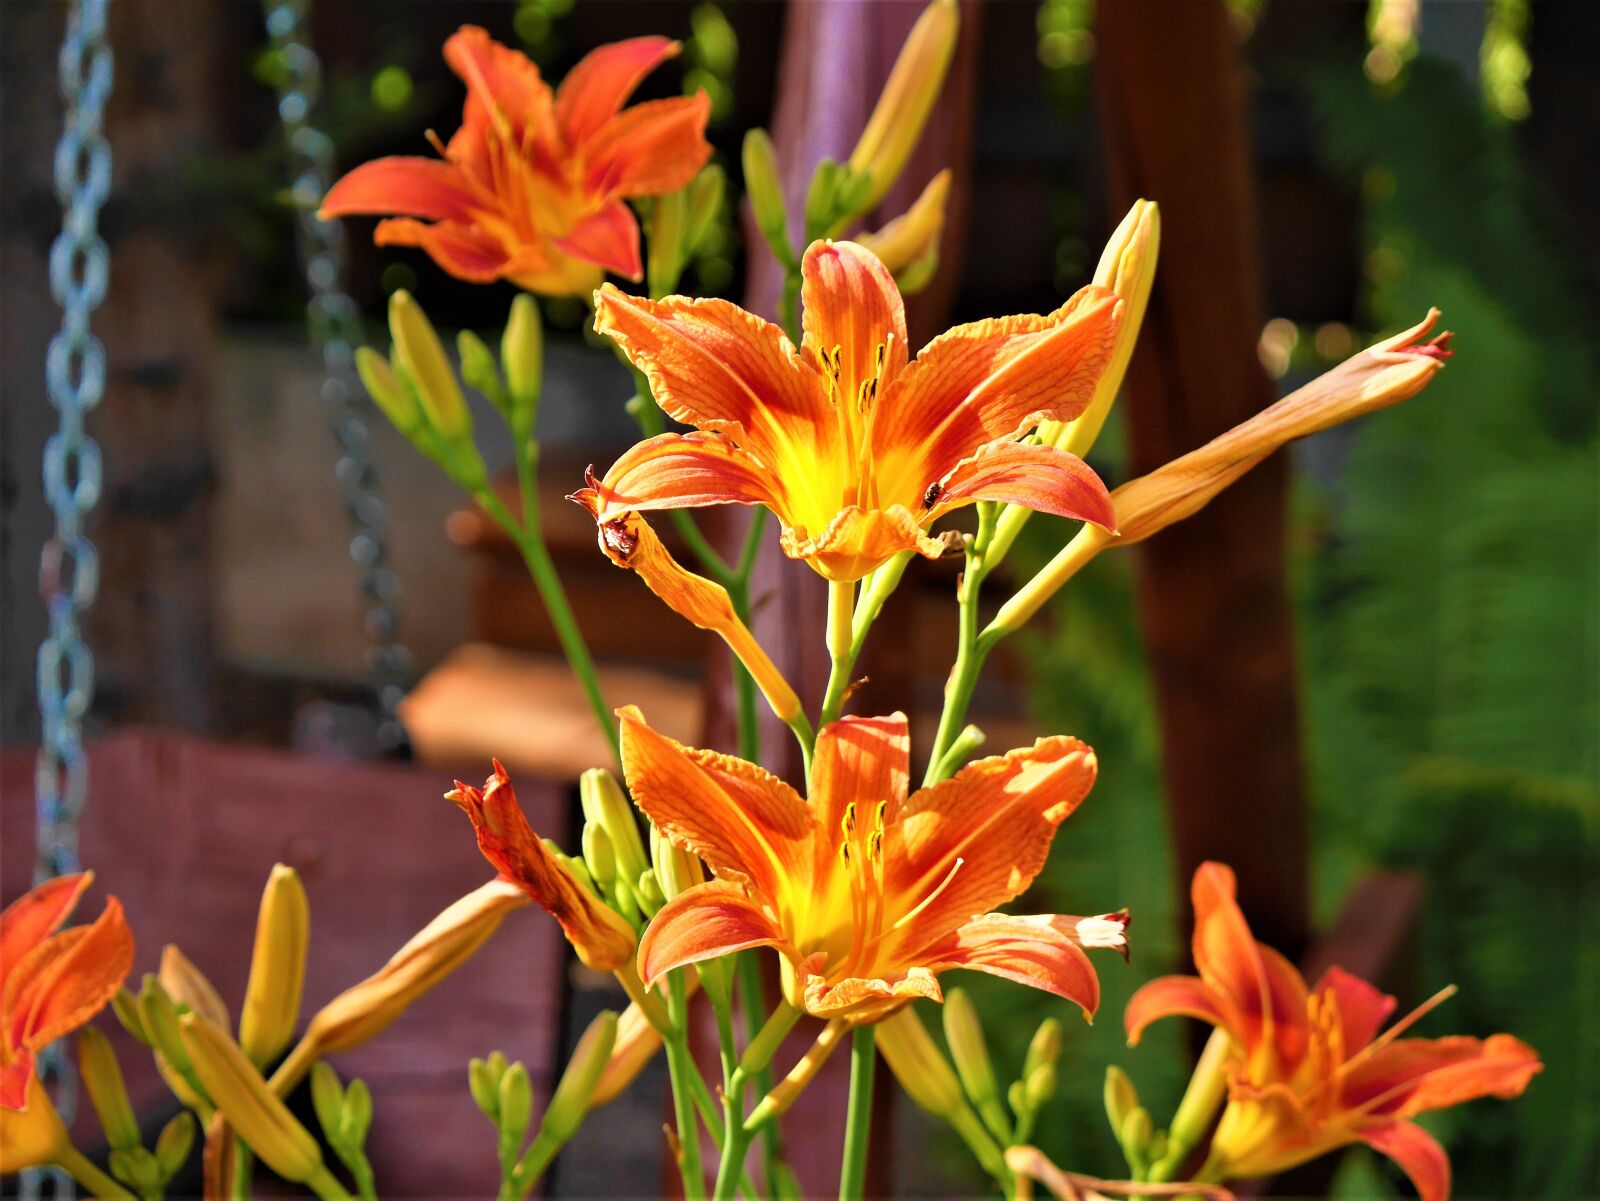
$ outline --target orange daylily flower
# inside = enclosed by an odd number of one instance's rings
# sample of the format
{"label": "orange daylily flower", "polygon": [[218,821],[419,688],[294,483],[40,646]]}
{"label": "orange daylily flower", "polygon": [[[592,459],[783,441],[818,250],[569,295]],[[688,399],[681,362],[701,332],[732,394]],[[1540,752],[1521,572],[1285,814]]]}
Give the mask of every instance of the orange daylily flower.
{"label": "orange daylily flower", "polygon": [[1449,988],[1380,1034],[1396,1000],[1335,966],[1312,988],[1283,956],[1255,941],[1236,902],[1234,875],[1226,865],[1206,862],[1195,873],[1193,954],[1200,977],[1164,977],[1146,985],[1127,1003],[1126,1022],[1131,1044],[1157,1018],[1181,1013],[1210,1023],[1230,1035],[1229,1101],[1212,1140],[1213,1178],[1246,1178],[1274,1174],[1359,1141],[1390,1157],[1409,1175],[1424,1201],[1446,1201],[1450,1192],[1450,1165],[1444,1150],[1410,1117],[1484,1096],[1514,1097],[1542,1066],[1534,1050],[1510,1035],[1403,1040],[1399,1035],[1455,990]]}
{"label": "orange daylily flower", "polygon": [[651,730],[635,707],[620,710],[624,770],[636,802],[668,839],[702,857],[715,878],[685,891],[657,912],[639,945],[640,974],[647,985],[675,968],[752,947],[773,946],[784,956],[786,990],[791,1002],[818,1016],[857,1023],[879,1021],[918,996],[942,1000],[937,974],[957,967],[987,972],[1066,997],[1091,1016],[1099,1001],[1099,983],[1084,946],[1125,948],[1126,912],[1091,918],[990,912],[1023,892],[1042,868],[1057,827],[1085,798],[1097,774],[1094,752],[1074,738],[1045,738],[1030,748],[971,763],[950,780],[908,796],[909,736],[906,716],[843,719],[826,727],[816,739],[809,801],[753,763],[709,751],[688,748]]}
{"label": "orange daylily flower", "polygon": [[503,878],[519,886],[558,921],[581,961],[594,970],[611,971],[630,962],[637,942],[632,926],[582,884],[535,834],[517,800],[514,788],[502,765],[497,761],[482,791],[459,781],[447,797],[467,814],[474,827],[480,850]]}
{"label": "orange daylily flower", "polygon": [[325,219],[349,215],[396,215],[376,226],[377,244],[421,247],[448,273],[471,282],[510,281],[527,290],[552,295],[583,294],[597,286],[607,269],[635,281],[642,277],[638,223],[624,200],[683,188],[709,160],[711,150],[703,135],[711,106],[705,92],[622,107],[646,74],[679,51],[679,43],[662,37],[640,37],[600,47],[581,60],[553,93],[529,58],[492,40],[482,28],[465,26],[445,42],[444,58],[469,89],[461,127],[436,159],[400,156],[375,160],[351,171],[329,190],[319,213]]}
{"label": "orange daylily flower", "polygon": [[834,581],[855,581],[903,549],[938,558],[945,547],[926,530],[946,512],[979,500],[1004,501],[1113,528],[1116,516],[1102,482],[1077,456],[1016,440],[1044,420],[1071,420],[1087,406],[1112,350],[1122,303],[1105,288],[1085,287],[1052,314],[993,319],[953,328],[910,359],[902,298],[892,276],[875,254],[855,243],[818,241],[803,256],[803,340],[798,350],[778,327],[726,301],[671,297],[658,302],[629,296],[608,285],[596,294],[595,329],[610,336],[647,377],[655,400],[668,415],[698,431],[648,438],[624,454],[595,488],[597,521],[626,512],[730,503],[763,504],[780,517],[783,549]]}
{"label": "orange daylily flower", "polygon": [[7,1172],[47,1161],[66,1135],[35,1073],[35,1053],[57,1039],[81,1027],[109,1002],[133,967],[133,940],[118,900],[109,897],[102,915],[91,924],[53,932],[70,914],[93,878],[86,872],[49,879],[31,890],[0,913],[0,1128],[0,1164]]}

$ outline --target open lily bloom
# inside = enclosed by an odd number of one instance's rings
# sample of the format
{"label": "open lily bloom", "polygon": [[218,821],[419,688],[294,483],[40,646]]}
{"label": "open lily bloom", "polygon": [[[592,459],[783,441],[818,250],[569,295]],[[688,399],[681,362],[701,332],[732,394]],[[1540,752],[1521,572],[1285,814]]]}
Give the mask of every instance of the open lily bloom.
{"label": "open lily bloom", "polygon": [[556,918],[581,961],[594,970],[611,971],[631,960],[637,939],[631,926],[584,885],[534,833],[517,799],[512,783],[498,760],[482,791],[459,781],[446,797],[463,810],[472,822],[480,850],[502,878],[517,885]]}
{"label": "open lily bloom", "polygon": [[670,297],[657,303],[604,287],[596,296],[595,329],[610,336],[647,377],[655,400],[671,418],[696,427],[696,433],[661,435],[635,445],[596,483],[591,509],[602,523],[623,512],[736,503],[765,505],[781,519],[783,550],[836,582],[856,580],[902,550],[938,558],[944,547],[927,529],[950,510],[981,500],[1003,501],[1112,528],[1115,514],[1101,480],[1078,458],[1055,448],[1016,441],[1043,420],[1071,420],[1087,406],[1112,350],[1122,303],[1107,289],[1086,287],[1048,316],[1016,316],[955,327],[910,358],[902,299],[891,274],[870,251],[852,242],[816,242],[803,256],[803,345],[797,349],[777,326],[724,301]]}
{"label": "open lily bloom", "polygon": [[469,89],[461,128],[441,150],[443,160],[396,155],[358,166],[334,185],[323,202],[320,216],[394,215],[375,230],[377,244],[421,247],[448,273],[470,282],[510,281],[528,290],[553,295],[587,293],[610,271],[637,281],[642,275],[638,224],[624,199],[674,191],[685,186],[708,161],[711,150],[703,135],[711,104],[704,93],[622,107],[645,75],[679,50],[679,43],[661,37],[641,37],[601,47],[583,58],[553,93],[527,56],[494,42],[483,29],[467,25],[447,40],[443,56]]}
{"label": "open lily bloom", "polygon": [[817,738],[809,801],[755,764],[709,751],[687,748],[649,729],[637,708],[620,710],[624,767],[635,800],[665,836],[703,858],[715,879],[685,891],[657,912],[640,943],[640,973],[647,984],[677,967],[752,947],[773,946],[784,956],[789,1000],[819,1017],[875,1022],[917,997],[943,999],[936,975],[958,967],[987,972],[1063,996],[1093,1015],[1100,985],[1083,947],[1125,948],[1126,913],[1099,917],[1021,916],[990,912],[1023,892],[1042,868],[1057,827],[1085,798],[1097,774],[1094,753],[1076,738],[1046,737],[1030,748],[974,762],[948,781],[908,796],[909,734],[905,716],[843,719],[826,727]]}
{"label": "open lily bloom", "polygon": [[54,931],[69,916],[93,878],[89,872],[44,881],[0,913],[0,1168],[9,1171],[47,1161],[66,1134],[36,1075],[34,1057],[42,1048],[85,1024],[111,1000],[133,966],[133,940],[118,900],[109,897],[102,913],[92,924]]}
{"label": "open lily bloom", "polygon": [[1448,990],[1380,1034],[1396,1000],[1335,966],[1310,990],[1299,972],[1279,954],[1255,941],[1235,900],[1234,874],[1223,864],[1206,863],[1197,870],[1192,887],[1196,923],[1192,949],[1200,977],[1167,977],[1150,982],[1130,999],[1125,1015],[1131,1043],[1152,1020],[1180,1013],[1225,1029],[1232,1041],[1229,1070],[1229,1101],[1212,1141],[1211,1162],[1219,1178],[1267,1176],[1360,1141],[1393,1159],[1411,1178],[1424,1201],[1445,1201],[1450,1191],[1450,1163],[1440,1145],[1409,1117],[1488,1095],[1507,1098],[1520,1094],[1541,1065],[1535,1052],[1515,1037],[1403,1039],[1398,1036],[1453,990]]}

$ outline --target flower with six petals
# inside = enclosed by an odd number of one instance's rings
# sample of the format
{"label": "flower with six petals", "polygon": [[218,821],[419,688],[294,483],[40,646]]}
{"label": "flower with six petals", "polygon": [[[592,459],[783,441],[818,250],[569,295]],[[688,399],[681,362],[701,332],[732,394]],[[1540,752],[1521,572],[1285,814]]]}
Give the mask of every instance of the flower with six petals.
{"label": "flower with six petals", "polygon": [[770,946],[782,953],[789,1000],[815,1015],[858,1023],[878,1021],[918,997],[943,999],[936,975],[957,967],[987,972],[1066,997],[1091,1016],[1100,999],[1098,979],[1083,947],[1125,947],[1126,913],[1090,918],[991,912],[1025,891],[1043,865],[1056,829],[1087,795],[1096,774],[1095,754],[1076,738],[1048,737],[1029,748],[971,763],[948,781],[909,795],[909,732],[904,714],[875,718],[848,717],[825,728],[816,740],[809,801],[753,763],[683,746],[655,732],[632,707],[620,710],[624,769],[637,804],[669,839],[702,857],[715,878],[685,891],[656,913],[639,946],[640,974],[647,985],[673,969],[750,947]]}
{"label": "flower with six petals", "polygon": [[447,40],[443,56],[469,89],[461,127],[436,159],[400,156],[379,159],[352,170],[330,189],[319,211],[324,219],[356,214],[388,216],[374,232],[378,245],[419,246],[450,274],[470,282],[509,281],[530,291],[552,295],[583,294],[597,286],[607,270],[636,281],[642,276],[639,226],[625,199],[674,191],[687,185],[712,153],[703,134],[711,106],[705,92],[622,107],[646,74],[679,51],[679,43],[661,37],[640,37],[600,47],[582,59],[553,93],[531,59],[494,41],[481,28],[465,26]]}
{"label": "flower with six petals", "polygon": [[803,340],[797,349],[778,327],[726,301],[673,297],[651,302],[606,286],[596,296],[595,329],[610,336],[648,379],[654,399],[668,415],[697,429],[649,438],[627,451],[594,488],[591,509],[601,523],[626,511],[738,503],[766,505],[783,522],[782,549],[834,581],[853,581],[905,549],[938,558],[944,545],[926,531],[944,513],[979,500],[1001,501],[1113,527],[1115,515],[1101,480],[1076,455],[1016,440],[1044,420],[1070,420],[1087,406],[1111,354],[1121,302],[1105,288],[1085,287],[1052,314],[981,321],[949,330],[910,358],[902,299],[890,272],[871,252],[853,242],[814,242],[803,257]]}
{"label": "flower with six petals", "polygon": [[1453,990],[1444,992],[1380,1034],[1396,1003],[1365,981],[1333,966],[1312,989],[1287,959],[1254,940],[1235,899],[1234,875],[1224,864],[1205,863],[1195,873],[1193,955],[1200,977],[1163,977],[1144,986],[1127,1003],[1126,1021],[1130,1042],[1136,1042],[1150,1021],[1181,1013],[1208,1022],[1230,1035],[1229,1101],[1211,1141],[1212,1178],[1246,1178],[1273,1174],[1359,1141],[1392,1158],[1411,1178],[1424,1201],[1447,1201],[1450,1189],[1450,1164],[1441,1146],[1410,1117],[1488,1095],[1507,1098],[1519,1095],[1542,1065],[1534,1051],[1515,1037],[1417,1039],[1398,1036]]}

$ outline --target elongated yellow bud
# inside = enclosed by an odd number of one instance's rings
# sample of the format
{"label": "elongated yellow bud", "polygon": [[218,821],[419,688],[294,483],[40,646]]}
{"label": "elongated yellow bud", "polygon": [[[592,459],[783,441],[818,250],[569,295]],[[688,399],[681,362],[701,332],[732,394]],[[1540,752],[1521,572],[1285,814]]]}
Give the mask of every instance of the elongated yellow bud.
{"label": "elongated yellow bud", "polygon": [[187,1014],[179,1022],[186,1051],[209,1095],[237,1134],[268,1167],[287,1180],[304,1184],[323,1167],[318,1143],[271,1090],[243,1050],[218,1027],[194,1014]]}
{"label": "elongated yellow bud", "polygon": [[604,769],[596,768],[583,772],[579,782],[582,810],[587,820],[604,829],[609,838],[618,873],[627,879],[636,881],[650,866],[633,807],[610,772]]}
{"label": "elongated yellow bud", "polygon": [[440,437],[449,442],[463,442],[471,436],[472,423],[465,399],[442,343],[422,308],[406,290],[398,290],[390,298],[389,321],[396,362],[403,368],[414,387],[428,420]]}
{"label": "elongated yellow bud", "polygon": [[932,0],[918,19],[907,38],[872,113],[848,162],[853,170],[870,174],[872,184],[857,211],[866,212],[877,204],[899,176],[920,136],[944,83],[955,48],[959,27],[959,10],[956,0]]}
{"label": "elongated yellow bud", "polygon": [[1009,1126],[1000,1103],[1000,1090],[978,1013],[969,996],[962,989],[954,988],[947,993],[943,1010],[946,1040],[959,1077],[972,1104],[998,1137],[1009,1139]]}
{"label": "elongated yellow bud", "polygon": [[647,273],[651,295],[663,295],[676,289],[677,282],[687,255],[686,242],[689,216],[687,188],[657,196],[650,225]]}
{"label": "elongated yellow bud", "polygon": [[157,1139],[154,1152],[163,1180],[169,1180],[180,1171],[188,1160],[196,1138],[197,1124],[192,1113],[186,1111],[178,1114],[163,1127]]}
{"label": "elongated yellow bud", "polygon": [[651,858],[655,874],[665,899],[670,901],[689,888],[704,882],[706,878],[702,862],[693,853],[676,846],[652,825],[649,832]]}
{"label": "elongated yellow bud", "polygon": [[788,218],[776,161],[775,150],[769,136],[764,129],[754,128],[747,133],[743,143],[742,158],[745,188],[756,226],[781,262],[787,263],[795,259],[787,227]]}
{"label": "elongated yellow bud", "polygon": [[540,1127],[539,1137],[553,1140],[557,1145],[564,1144],[575,1133],[589,1109],[592,1096],[611,1058],[618,1030],[618,1014],[608,1010],[600,1013],[591,1023],[580,1040],[555,1090]]}
{"label": "elongated yellow bud", "polygon": [[1117,1066],[1111,1065],[1107,1068],[1104,1086],[1104,1103],[1108,1120],[1112,1130],[1118,1137],[1129,1114],[1141,1106],[1138,1093],[1128,1076]]}
{"label": "elongated yellow bud", "polygon": [[726,176],[721,166],[713,163],[705,167],[686,190],[687,206],[687,226],[684,236],[684,255],[691,256],[698,250],[709,228],[721,209],[726,185]]}
{"label": "elongated yellow bud", "polygon": [[908,1006],[878,1024],[876,1044],[899,1082],[915,1103],[930,1114],[950,1121],[966,1105],[961,1085],[949,1062],[915,1012]]}
{"label": "elongated yellow bud", "polygon": [[157,1068],[171,1091],[187,1107],[208,1116],[211,1105],[189,1059],[181,1038],[178,1013],[172,1000],[156,976],[146,974],[138,1001],[141,1024],[154,1051]]}
{"label": "elongated yellow bud", "polygon": [[589,1109],[597,1108],[614,1099],[634,1081],[662,1044],[661,1036],[637,1004],[630,1004],[618,1019],[611,1054],[589,1097]]}
{"label": "elongated yellow bud", "polygon": [[296,871],[280,863],[273,868],[261,899],[250,973],[239,1025],[240,1043],[250,1061],[261,1067],[283,1052],[293,1036],[301,1004],[310,926],[309,902]]}
{"label": "elongated yellow bud", "polygon": [[940,240],[944,226],[947,200],[951,181],[951,171],[947,168],[935,175],[914,203],[903,213],[875,232],[860,235],[855,240],[873,252],[894,275],[903,295],[914,292],[927,283],[937,268]]}
{"label": "elongated yellow bud", "polygon": [[501,357],[514,422],[525,423],[522,432],[530,432],[542,392],[543,350],[542,325],[539,310],[535,299],[526,293],[519,293],[512,303],[509,318],[502,338]]}
{"label": "elongated yellow bud", "polygon": [[183,953],[175,944],[168,944],[163,951],[157,975],[163,987],[175,1003],[184,1006],[224,1029],[230,1027],[230,1015],[224,1002],[206,977]]}
{"label": "elongated yellow bud", "polygon": [[359,347],[355,353],[355,363],[358,374],[368,395],[401,434],[414,442],[416,434],[424,428],[425,417],[412,392],[395,374],[388,359],[370,347]]}
{"label": "elongated yellow bud", "polygon": [[142,1145],[137,1121],[114,1050],[104,1035],[93,1027],[85,1027],[79,1036],[78,1059],[83,1084],[98,1117],[109,1146],[115,1150],[130,1150]]}

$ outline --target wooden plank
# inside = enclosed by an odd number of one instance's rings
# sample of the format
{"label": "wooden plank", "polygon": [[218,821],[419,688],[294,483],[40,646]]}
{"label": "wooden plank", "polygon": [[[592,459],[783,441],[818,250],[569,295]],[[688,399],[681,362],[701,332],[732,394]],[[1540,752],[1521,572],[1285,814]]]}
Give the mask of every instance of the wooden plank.
{"label": "wooden plank", "polygon": [[[477,850],[466,820],[440,795],[450,785],[450,771],[308,758],[137,728],[99,741],[91,747],[91,793],[83,820],[81,853],[98,878],[83,913],[96,914],[107,891],[123,900],[138,943],[134,978],[156,968],[163,945],[175,941],[210,977],[236,1014],[247,978],[259,889],[274,861],[289,863],[301,874],[311,899],[312,931],[303,1016],[380,965],[439,910],[492,875]],[[513,914],[483,952],[417,1004],[378,1040],[334,1057],[342,1076],[366,1078],[375,1096],[377,1118],[368,1144],[384,1196],[484,1197],[496,1188],[492,1133],[466,1089],[466,1060],[496,1048],[527,1062],[542,1104],[556,1067],[567,950],[556,925],[533,907]],[[9,901],[30,885],[33,833],[31,748],[0,753],[0,894]],[[115,1039],[137,1107],[152,1112],[171,1103],[148,1057],[108,1016],[100,1023]],[[560,839],[566,831],[564,792],[522,777],[518,794],[539,832]],[[91,1122],[82,1127],[86,1146],[96,1137]],[[474,763],[460,774],[482,775],[483,766]]]}

